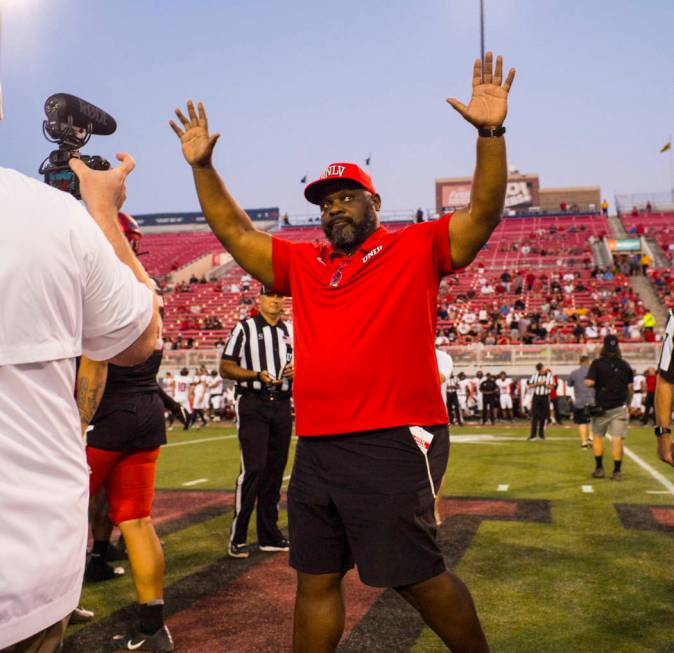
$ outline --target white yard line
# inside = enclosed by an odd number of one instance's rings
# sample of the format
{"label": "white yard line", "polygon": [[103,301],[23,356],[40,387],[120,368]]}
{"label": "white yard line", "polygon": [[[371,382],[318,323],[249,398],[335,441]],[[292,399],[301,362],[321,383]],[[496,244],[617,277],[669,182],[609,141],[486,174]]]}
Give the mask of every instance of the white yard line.
{"label": "white yard line", "polygon": [[662,474],[639,456],[627,447],[624,447],[624,451],[625,455],[635,462],[639,466],[648,473],[664,487],[667,489],[669,494],[674,494],[674,484]]}
{"label": "white yard line", "polygon": [[581,489],[583,493],[593,493],[594,491],[593,486],[591,485],[581,485]]}
{"label": "white yard line", "polygon": [[163,445],[163,447],[169,447],[182,446],[200,443],[215,441],[233,439],[237,438],[237,435],[227,435],[225,436],[219,436],[208,438],[197,439],[181,442],[176,442]]}
{"label": "white yard line", "polygon": [[282,480],[285,481],[289,480],[291,477],[291,475],[286,475],[288,476],[284,476]]}
{"label": "white yard line", "polygon": [[500,492],[507,492],[509,488],[509,485],[507,484],[499,484],[497,487],[497,491]]}
{"label": "white yard line", "polygon": [[208,482],[209,479],[205,478],[200,478],[202,479],[198,479],[182,483],[183,486],[192,486],[207,482]]}
{"label": "white yard line", "polygon": [[671,493],[667,490],[649,490],[651,491],[646,491],[647,494],[660,495],[669,494]]}

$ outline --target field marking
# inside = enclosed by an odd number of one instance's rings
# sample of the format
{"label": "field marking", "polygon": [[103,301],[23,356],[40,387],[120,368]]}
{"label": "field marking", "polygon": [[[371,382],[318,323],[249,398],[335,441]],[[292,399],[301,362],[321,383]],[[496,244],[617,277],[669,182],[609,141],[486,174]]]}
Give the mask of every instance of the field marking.
{"label": "field marking", "polygon": [[499,484],[497,487],[497,491],[500,492],[507,492],[509,488],[509,485],[507,484]]}
{"label": "field marking", "polygon": [[291,475],[286,475],[288,476],[284,476],[282,480],[285,481],[289,480],[291,477]]}
{"label": "field marking", "polygon": [[200,478],[202,479],[198,479],[182,483],[183,486],[192,486],[207,482],[208,482],[209,479],[205,478]]}
{"label": "field marking", "polygon": [[593,493],[594,491],[593,486],[591,485],[581,485],[581,489],[583,493]]}
{"label": "field marking", "polygon": [[[525,436],[504,436],[492,434],[475,434],[471,435],[465,434],[455,434],[453,431],[450,435],[450,440],[451,444],[478,444],[495,445],[510,442],[527,442],[528,438]],[[563,436],[557,437],[546,437],[546,441],[576,441],[577,437],[567,437]]]}
{"label": "field marking", "polygon": [[667,490],[649,490],[651,491],[646,491],[647,494],[661,495],[665,494],[669,494],[671,493]]}
{"label": "field marking", "polygon": [[[639,465],[642,469],[646,471],[664,487],[668,490],[669,493],[674,495],[674,483],[668,480],[667,478],[639,456],[627,447],[625,445],[624,449],[624,453],[631,459]],[[611,436],[607,436],[611,439]]]}
{"label": "field marking", "polygon": [[227,435],[225,436],[219,436],[207,438],[197,439],[181,442],[171,443],[163,445],[163,447],[169,447],[182,446],[200,443],[215,441],[231,439],[237,438],[237,435]]}

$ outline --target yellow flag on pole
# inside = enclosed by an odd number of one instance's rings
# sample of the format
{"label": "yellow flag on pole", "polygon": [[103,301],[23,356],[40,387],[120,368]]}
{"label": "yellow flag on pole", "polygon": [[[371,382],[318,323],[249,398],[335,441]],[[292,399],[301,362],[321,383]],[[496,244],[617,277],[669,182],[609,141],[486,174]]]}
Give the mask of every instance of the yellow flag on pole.
{"label": "yellow flag on pole", "polygon": [[672,141],[670,140],[661,148],[660,153],[662,153],[666,152],[671,149],[672,145]]}

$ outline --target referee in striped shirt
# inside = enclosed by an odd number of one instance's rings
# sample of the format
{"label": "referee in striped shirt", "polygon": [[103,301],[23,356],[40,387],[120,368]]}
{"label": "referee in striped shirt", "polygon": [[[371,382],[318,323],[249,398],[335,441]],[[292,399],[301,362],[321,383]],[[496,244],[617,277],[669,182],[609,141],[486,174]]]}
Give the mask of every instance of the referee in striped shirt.
{"label": "referee in striped shirt", "polygon": [[535,440],[537,436],[541,439],[545,440],[545,423],[549,416],[550,396],[551,389],[554,385],[554,380],[550,371],[544,368],[542,363],[536,364],[536,371],[530,378],[528,382],[528,386],[533,389],[533,393],[531,413],[531,430],[529,440]]}
{"label": "referee in striped shirt", "polygon": [[290,544],[278,528],[278,506],[283,474],[287,462],[292,426],[290,398],[293,374],[291,329],[281,318],[283,307],[282,295],[262,289],[259,299],[259,313],[254,317],[241,320],[234,328],[226,344],[220,363],[221,377],[236,380],[236,415],[241,454],[241,470],[236,482],[235,509],[227,555],[234,558],[248,558],[247,535],[250,518],[257,501],[257,532],[260,551],[287,551]]}
{"label": "referee in striped shirt", "polygon": [[656,422],[655,433],[657,440],[657,451],[659,458],[664,462],[674,466],[674,455],[671,432],[672,411],[674,407],[674,311],[670,310],[663,339],[663,343],[657,370],[657,381],[655,395],[655,418]]}

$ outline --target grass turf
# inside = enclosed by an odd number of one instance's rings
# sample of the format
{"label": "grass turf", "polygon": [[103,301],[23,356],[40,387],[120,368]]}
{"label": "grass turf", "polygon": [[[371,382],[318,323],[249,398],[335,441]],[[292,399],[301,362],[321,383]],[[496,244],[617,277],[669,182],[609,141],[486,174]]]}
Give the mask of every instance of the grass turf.
{"label": "grass turf", "polygon": [[[646,493],[666,489],[629,458],[623,464],[623,482],[589,478],[594,465],[591,452],[580,449],[574,427],[549,427],[547,441],[526,442],[527,426],[521,423],[513,427],[467,427],[455,429],[444,495],[500,499],[541,499],[550,500],[552,523],[484,520],[456,570],[471,589],[494,653],[585,653],[644,653],[674,651],[672,631],[674,588],[666,561],[674,554],[671,532],[651,532],[625,529],[614,506],[618,503],[674,506],[674,495]],[[201,431],[169,433],[169,446],[162,449],[157,478],[158,489],[199,490],[233,490],[239,469],[239,451],[233,428],[211,426]],[[222,557],[231,515],[206,520],[164,537],[167,565],[167,586]],[[124,578],[84,589],[82,604],[97,611],[97,620],[134,601],[132,582],[129,574]],[[626,445],[670,480],[674,480],[673,472],[656,461],[653,430],[631,427]],[[446,650],[432,632],[425,629],[413,649],[416,653]],[[610,476],[610,443],[606,442],[605,465]],[[583,493],[581,485],[592,485],[593,493]],[[208,480],[192,486],[182,485],[201,478]],[[509,485],[506,492],[498,491],[498,485]],[[290,473],[291,455],[286,475]]]}

